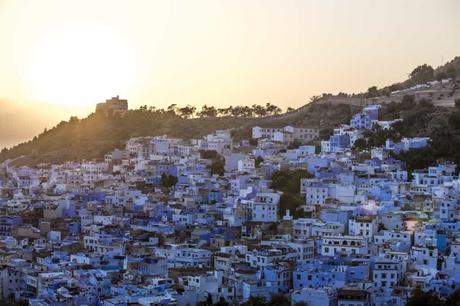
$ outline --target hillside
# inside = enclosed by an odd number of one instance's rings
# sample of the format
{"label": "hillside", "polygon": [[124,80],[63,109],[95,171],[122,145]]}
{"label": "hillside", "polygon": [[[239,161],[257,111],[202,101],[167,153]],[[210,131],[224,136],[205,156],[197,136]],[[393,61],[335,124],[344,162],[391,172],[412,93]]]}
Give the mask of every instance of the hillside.
{"label": "hillside", "polygon": [[[432,136],[442,130],[454,132],[455,139],[457,134],[453,117],[459,115],[455,107],[455,100],[460,99],[460,82],[454,80],[460,77],[460,56],[443,66],[435,69],[425,65],[419,66],[412,71],[408,80],[379,89],[372,87],[365,93],[349,95],[342,93],[337,95],[325,94],[321,97],[314,97],[311,102],[295,110],[279,115],[260,117],[238,117],[232,116],[210,117],[186,119],[170,112],[159,112],[146,107],[130,111],[122,118],[108,118],[95,112],[84,119],[72,118],[68,121],[63,121],[55,127],[38,135],[31,140],[0,152],[0,162],[14,158],[18,164],[60,163],[70,160],[101,158],[107,151],[124,145],[125,141],[132,137],[165,135],[183,138],[198,138],[216,129],[233,129],[236,139],[249,138],[252,126],[279,126],[290,125],[316,127],[321,129],[323,135],[329,133],[332,128],[347,121],[365,105],[371,103],[378,103],[386,105],[382,111],[382,119],[405,118],[404,136]],[[446,77],[454,78],[452,82],[417,86],[417,85],[442,79]],[[407,104],[407,97],[411,97],[413,104]],[[444,158],[446,154],[435,155]]]}
{"label": "hillside", "polygon": [[416,169],[423,169],[434,165],[439,161],[449,161],[460,165],[460,153],[458,149],[460,146],[460,107],[455,107],[437,106],[425,99],[416,100],[413,95],[406,95],[402,103],[389,103],[384,105],[381,110],[381,120],[390,120],[400,118],[404,120],[394,125],[392,129],[388,130],[380,130],[368,131],[364,133],[365,139],[357,144],[356,148],[360,151],[374,147],[374,146],[383,146],[387,138],[398,142],[402,137],[421,137],[428,136],[431,140],[431,145],[425,148],[407,151],[395,157],[405,162],[409,171]]}
{"label": "hillside", "polygon": [[282,115],[258,118],[230,117],[216,117],[187,119],[171,114],[162,114],[145,110],[130,110],[123,118],[110,118],[94,113],[82,120],[72,118],[68,121],[63,121],[55,127],[40,134],[30,141],[18,145],[10,149],[4,149],[0,154],[0,161],[22,157],[19,164],[59,163],[71,160],[100,158],[108,151],[114,148],[123,146],[125,141],[132,137],[165,135],[189,139],[201,137],[217,129],[234,129],[235,137],[241,139],[250,137],[251,128],[256,125],[267,126],[298,125],[316,127],[327,129],[349,120],[353,113],[359,110],[357,106],[342,104],[337,107],[331,107],[327,104],[315,103],[301,110]]}

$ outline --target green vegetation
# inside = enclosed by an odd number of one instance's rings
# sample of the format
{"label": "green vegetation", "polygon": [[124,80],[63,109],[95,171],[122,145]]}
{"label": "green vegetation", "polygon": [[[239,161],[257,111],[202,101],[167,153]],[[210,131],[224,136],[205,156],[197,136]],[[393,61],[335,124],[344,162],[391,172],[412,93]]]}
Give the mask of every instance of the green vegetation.
{"label": "green vegetation", "polygon": [[418,288],[414,290],[412,297],[411,296],[405,306],[458,306],[460,303],[460,290],[457,290],[451,295],[444,300],[439,298],[436,293],[431,291],[425,292]]}
{"label": "green vegetation", "polygon": [[259,168],[264,161],[264,160],[261,156],[257,156],[255,159],[255,167],[258,168]]}
{"label": "green vegetation", "polygon": [[251,297],[245,302],[240,305],[247,306],[290,306],[291,304],[289,298],[282,294],[273,294],[270,300],[271,301],[266,301],[266,299],[262,297]]}
{"label": "green vegetation", "polygon": [[[407,88],[419,82],[460,76],[460,56],[443,66],[434,69],[427,65],[421,65],[410,72],[408,80],[379,89],[374,86],[370,87],[366,94],[356,95],[341,93],[336,96],[342,99],[351,99],[359,103],[322,103],[330,98],[335,99],[330,93],[311,97],[309,104],[296,110],[290,108],[287,113],[281,114],[281,109],[272,104],[245,106],[233,106],[218,109],[213,106],[204,105],[199,111],[192,105],[181,107],[173,104],[165,109],[145,105],[136,110],[129,110],[124,117],[109,118],[95,112],[84,119],[73,117],[38,135],[31,140],[0,152],[0,161],[26,156],[16,161],[17,164],[60,163],[73,160],[100,158],[111,149],[123,147],[126,141],[133,137],[165,135],[187,139],[200,137],[216,129],[233,129],[232,133],[236,140],[246,139],[250,138],[251,128],[256,125],[267,127],[277,127],[286,125],[320,127],[320,136],[322,140],[331,134],[331,129],[342,123],[348,122],[353,115],[361,109],[361,98],[368,97],[373,99],[378,96],[388,95],[391,91]],[[398,118],[405,118],[404,129],[400,135],[409,136],[433,135],[435,129],[446,129],[454,138],[454,145],[458,134],[457,124],[448,119],[448,110],[433,105],[430,100],[420,100],[417,104],[413,95],[405,95],[400,103],[393,102],[386,105],[382,111],[382,120],[388,120]],[[436,158],[451,158],[452,152],[436,152]],[[448,95],[452,95],[459,88],[458,83]],[[372,142],[368,144],[359,144],[363,146],[370,146]],[[459,108],[460,101],[456,101],[457,108]]]}
{"label": "green vegetation", "polygon": [[368,150],[374,147],[379,147],[385,145],[386,140],[390,139],[394,141],[400,141],[402,137],[400,127],[402,123],[398,122],[391,128],[387,130],[377,127],[372,130],[367,130],[363,132],[363,138],[358,139],[354,144],[354,149],[359,151]]}
{"label": "green vegetation", "polygon": [[457,149],[460,145],[460,110],[458,109],[452,112],[441,108],[425,107],[423,105],[406,117],[401,125],[399,133],[406,136],[429,136],[431,140],[429,147],[404,152],[397,156],[397,158],[403,160],[406,164],[409,171],[416,169],[421,169],[435,164],[439,161],[450,161],[460,165],[460,153]]}
{"label": "green vegetation", "polygon": [[395,123],[391,129],[385,130],[377,127],[363,133],[364,138],[355,142],[354,149],[360,151],[383,145],[387,138],[397,142],[403,137],[420,137],[425,136],[430,137],[431,142],[429,147],[407,151],[401,153],[394,157],[405,162],[409,173],[415,169],[420,169],[435,165],[439,161],[449,161],[460,164],[460,153],[457,149],[460,145],[460,108],[434,107],[429,100],[423,99],[416,101],[413,95],[405,95],[401,103],[390,103],[383,106],[381,112],[381,120],[391,120],[400,118],[404,121]]}
{"label": "green vegetation", "polygon": [[174,104],[165,109],[158,109],[153,106],[149,107],[145,105],[136,110],[130,110],[122,117],[107,117],[99,113],[94,113],[83,119],[73,117],[48,130],[46,129],[31,140],[0,152],[0,162],[9,159],[21,158],[15,161],[16,164],[35,165],[41,163],[52,163],[57,164],[74,160],[102,158],[104,154],[115,148],[123,148],[128,139],[134,137],[166,135],[185,139],[199,138],[217,129],[233,129],[232,134],[235,140],[249,139],[251,135],[251,128],[256,125],[270,127],[275,127],[288,125],[296,125],[317,127],[321,124],[326,128],[330,128],[347,121],[353,113],[358,111],[361,107],[342,104],[332,107],[327,104],[321,104],[309,105],[299,110],[284,114],[271,116],[279,112],[274,105],[269,104],[264,107],[260,106],[252,106],[254,117],[232,116],[240,114],[234,111],[223,117],[221,111],[217,117],[212,116],[217,110],[211,106],[204,107],[198,114],[199,118],[184,119],[190,116],[190,109],[179,112],[179,108]]}
{"label": "green vegetation", "polygon": [[200,150],[200,157],[203,159],[215,159],[220,155],[214,150]]}
{"label": "green vegetation", "polygon": [[212,159],[212,162],[210,166],[210,171],[211,175],[218,174],[216,175],[223,176],[225,171],[224,172],[225,161],[224,157],[220,156],[222,155],[217,155],[217,157]]}
{"label": "green vegetation", "polygon": [[434,80],[435,73],[433,68],[427,64],[423,64],[415,68],[410,74],[410,81],[414,84],[420,84],[428,82]]}
{"label": "green vegetation", "polygon": [[455,57],[454,59],[446,64],[435,69],[427,64],[420,65],[414,69],[409,73],[409,77],[406,81],[398,83],[393,84],[379,89],[375,86],[370,87],[367,92],[357,95],[368,98],[374,98],[380,96],[387,96],[394,91],[406,89],[415,85],[422,84],[432,81],[445,79],[450,78],[454,79],[456,78],[460,78],[460,57]]}
{"label": "green vegetation", "polygon": [[459,108],[460,106],[460,98],[456,98],[458,99],[455,99],[454,104],[455,102],[455,107]]}
{"label": "green vegetation", "polygon": [[167,188],[169,188],[176,185],[178,180],[176,176],[170,175],[166,175],[164,172],[161,176],[161,186]]}
{"label": "green vegetation", "polygon": [[278,191],[282,191],[283,193],[280,199],[279,212],[280,216],[284,216],[288,208],[292,216],[299,217],[303,216],[302,211],[298,211],[299,207],[305,204],[305,200],[300,193],[300,180],[303,178],[311,178],[312,176],[305,170],[296,169],[298,170],[285,170],[277,171],[273,173],[271,179],[272,181],[270,187],[271,188]]}
{"label": "green vegetation", "polygon": [[[226,108],[220,108],[218,109],[213,106],[204,105],[199,112],[196,107],[189,105],[183,107],[179,107],[175,104],[171,104],[166,110],[161,109],[157,109],[153,107],[142,106],[142,109],[152,111],[163,113],[168,112],[182,117],[188,119],[196,116],[202,118],[209,117],[226,116],[250,118],[255,117],[262,117],[278,115],[282,113],[282,109],[277,106],[267,102],[265,106],[255,104],[251,106],[230,106]],[[287,112],[293,111],[293,108],[288,108]]]}
{"label": "green vegetation", "polygon": [[220,176],[224,175],[225,158],[219,154],[218,153],[217,151],[213,150],[200,150],[200,156],[201,158],[211,160],[211,164],[209,166],[210,171],[212,175],[216,174]]}
{"label": "green vegetation", "polygon": [[[203,118],[208,117],[226,116],[250,118],[255,117],[262,117],[278,115],[282,113],[282,109],[277,106],[267,102],[265,106],[255,104],[251,106],[230,106],[226,108],[220,108],[218,109],[213,106],[204,105],[199,112],[196,107],[189,105],[182,107],[178,107],[175,103],[168,106],[166,110],[157,108],[153,106],[148,107],[147,105],[141,106],[139,110],[163,114],[167,113],[171,115],[176,115],[186,119],[197,117]],[[288,108],[287,112],[293,111],[293,108]]]}

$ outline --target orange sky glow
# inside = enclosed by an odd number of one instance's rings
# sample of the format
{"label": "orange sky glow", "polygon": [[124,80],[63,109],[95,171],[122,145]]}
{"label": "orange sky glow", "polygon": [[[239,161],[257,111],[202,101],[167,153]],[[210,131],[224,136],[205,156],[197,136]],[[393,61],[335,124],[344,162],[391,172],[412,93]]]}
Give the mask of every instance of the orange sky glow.
{"label": "orange sky glow", "polygon": [[37,1],[15,0],[0,0],[0,105],[8,105],[16,109],[26,109],[40,116],[40,130],[72,115],[83,117],[92,111],[96,103],[115,95],[127,98],[132,109],[144,104],[165,107],[171,104],[200,106],[204,104],[217,106],[263,104],[270,102],[284,108],[302,106],[311,96],[323,93],[360,92],[373,85],[382,86],[403,80],[416,65],[427,63],[435,67],[460,54],[460,0],[396,0],[380,1],[358,0],[225,0],[103,1],[85,0],[73,1],[45,0]]}

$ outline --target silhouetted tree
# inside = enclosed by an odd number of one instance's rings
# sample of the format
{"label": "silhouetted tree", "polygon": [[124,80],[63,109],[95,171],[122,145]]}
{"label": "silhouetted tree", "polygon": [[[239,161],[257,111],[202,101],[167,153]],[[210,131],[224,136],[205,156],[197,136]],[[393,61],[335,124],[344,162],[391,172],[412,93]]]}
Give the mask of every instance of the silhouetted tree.
{"label": "silhouetted tree", "polygon": [[366,96],[366,97],[371,98],[373,98],[379,96],[379,92],[376,86],[373,86],[369,88],[368,89]]}
{"label": "silhouetted tree", "polygon": [[189,105],[186,106],[178,109],[179,114],[184,118],[188,118],[193,117],[194,114],[196,110],[196,107]]}
{"label": "silhouetted tree", "polygon": [[202,117],[216,117],[218,113],[218,111],[214,106],[210,106],[204,105],[201,110],[201,111],[197,113],[197,116]]}
{"label": "silhouetted tree", "polygon": [[321,96],[315,95],[311,97],[310,97],[309,101],[310,103],[315,102],[321,99]]}
{"label": "silhouetted tree", "polygon": [[252,106],[252,110],[255,115],[259,117],[263,117],[266,116],[267,113],[265,107],[261,106],[262,105],[253,104]]}
{"label": "silhouetted tree", "polygon": [[443,302],[441,301],[437,295],[430,291],[429,292],[425,292],[418,288],[414,290],[413,294],[408,300],[406,304],[406,306],[442,306]]}
{"label": "silhouetted tree", "polygon": [[176,114],[177,106],[177,104],[172,104],[168,106],[167,110],[169,113]]}
{"label": "silhouetted tree", "polygon": [[426,64],[424,64],[417,67],[409,74],[411,82],[414,84],[420,84],[425,83],[434,79],[434,69],[430,66]]}

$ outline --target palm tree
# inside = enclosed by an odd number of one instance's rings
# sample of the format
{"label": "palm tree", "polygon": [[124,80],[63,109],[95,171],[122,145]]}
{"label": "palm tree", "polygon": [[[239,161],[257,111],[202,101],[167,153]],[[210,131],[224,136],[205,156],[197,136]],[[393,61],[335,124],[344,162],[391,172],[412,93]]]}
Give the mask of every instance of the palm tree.
{"label": "palm tree", "polygon": [[264,117],[267,114],[265,108],[263,106],[255,104],[253,104],[252,107],[253,112],[256,116],[260,117]]}
{"label": "palm tree", "polygon": [[167,111],[171,113],[176,114],[177,104],[172,104],[168,106]]}
{"label": "palm tree", "polygon": [[277,115],[281,113],[281,109],[277,106],[270,103],[266,103],[266,107],[265,108],[268,115]]}
{"label": "palm tree", "polygon": [[223,116],[228,116],[232,114],[233,110],[233,106],[230,106],[226,108],[222,108],[218,110]]}
{"label": "palm tree", "polygon": [[222,116],[224,116],[228,115],[227,110],[227,108],[221,108],[217,109],[218,114]]}
{"label": "palm tree", "polygon": [[187,118],[193,117],[194,114],[196,110],[196,107],[190,105],[186,105],[188,106],[183,107],[178,110],[182,117]]}
{"label": "palm tree", "polygon": [[218,111],[214,106],[210,106],[204,105],[201,110],[201,111],[197,113],[197,116],[202,117],[216,117],[218,112]]}
{"label": "palm tree", "polygon": [[234,117],[239,117],[243,115],[244,115],[244,108],[241,106],[236,106],[231,108],[231,115]]}
{"label": "palm tree", "polygon": [[321,96],[317,95],[313,95],[315,96],[310,97],[310,103],[313,102],[315,102],[319,100],[320,98],[321,100]]}

